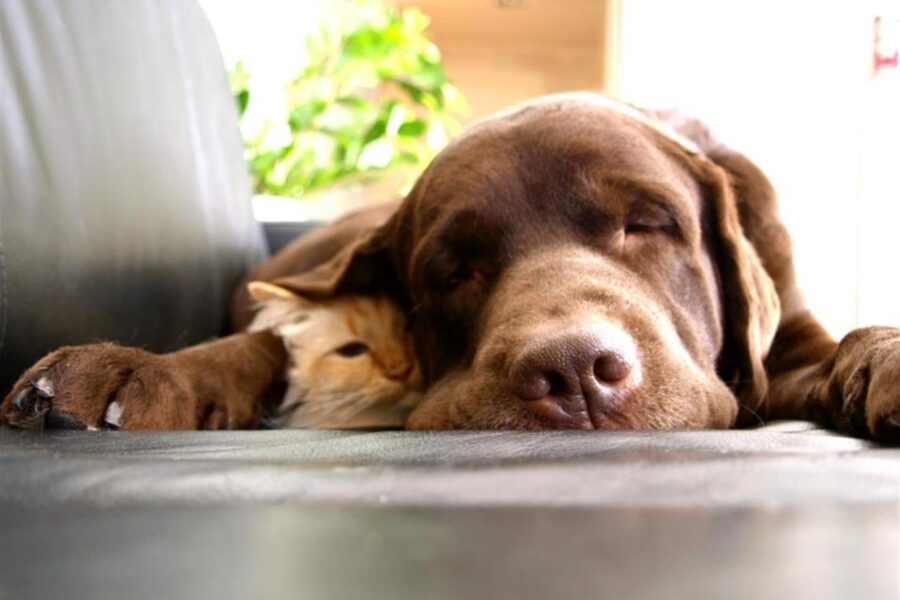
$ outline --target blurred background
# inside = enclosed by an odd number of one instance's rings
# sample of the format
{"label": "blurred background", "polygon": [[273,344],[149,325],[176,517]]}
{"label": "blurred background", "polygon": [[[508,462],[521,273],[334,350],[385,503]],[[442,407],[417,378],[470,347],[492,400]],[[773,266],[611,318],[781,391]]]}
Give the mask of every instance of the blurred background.
{"label": "blurred background", "polygon": [[242,114],[242,128],[257,195],[255,210],[262,219],[327,218],[361,204],[397,197],[449,138],[469,124],[502,107],[542,94],[574,90],[597,90],[650,108],[677,108],[703,118],[721,140],[744,152],[767,172],[779,192],[783,216],[793,236],[799,277],[809,304],[836,337],[854,327],[876,323],[900,326],[900,288],[893,275],[900,250],[900,121],[900,7],[894,2],[871,0],[831,2],[764,0],[749,2],[637,0],[400,0],[386,3],[331,0],[233,2],[226,0],[201,0],[218,36]]}

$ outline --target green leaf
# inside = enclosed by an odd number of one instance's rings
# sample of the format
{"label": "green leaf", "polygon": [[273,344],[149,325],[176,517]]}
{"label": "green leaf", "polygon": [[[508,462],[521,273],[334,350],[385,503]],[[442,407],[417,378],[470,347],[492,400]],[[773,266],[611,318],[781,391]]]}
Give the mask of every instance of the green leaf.
{"label": "green leaf", "polygon": [[325,111],[328,105],[324,100],[314,100],[308,103],[296,106],[291,112],[288,121],[289,126],[292,132],[305,131],[311,129],[314,120]]}
{"label": "green leaf", "polygon": [[249,100],[250,93],[248,89],[244,89],[237,92],[235,96],[237,104],[239,117],[243,116],[246,110]]}
{"label": "green leaf", "polygon": [[420,156],[413,152],[406,151],[401,153],[397,157],[397,162],[400,163],[414,165],[419,163],[421,159]]}
{"label": "green leaf", "polygon": [[428,128],[428,124],[422,119],[414,119],[403,123],[398,130],[398,135],[405,137],[416,137],[420,136],[426,132]]}
{"label": "green leaf", "polygon": [[343,96],[336,99],[335,103],[349,108],[356,111],[370,110],[374,104],[367,99],[355,96]]}
{"label": "green leaf", "polygon": [[410,74],[409,79],[418,87],[436,92],[447,81],[446,73],[442,65],[427,60],[423,60],[418,70]]}
{"label": "green leaf", "polygon": [[363,137],[363,145],[367,145],[373,141],[384,136],[387,128],[388,119],[384,118],[379,118],[368,129]]}
{"label": "green leaf", "polygon": [[417,87],[407,82],[400,80],[396,81],[396,83],[409,97],[412,101],[418,104],[422,104],[424,93]]}

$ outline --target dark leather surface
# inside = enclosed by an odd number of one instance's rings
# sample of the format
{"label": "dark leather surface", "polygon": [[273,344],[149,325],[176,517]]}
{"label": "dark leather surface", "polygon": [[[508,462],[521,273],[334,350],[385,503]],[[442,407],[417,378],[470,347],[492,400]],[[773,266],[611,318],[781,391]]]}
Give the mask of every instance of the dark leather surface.
{"label": "dark leather surface", "polygon": [[301,222],[268,222],[264,223],[264,230],[267,243],[270,253],[274,254],[286,246],[295,239],[311,231],[323,223],[320,221],[305,221]]}
{"label": "dark leather surface", "polygon": [[900,450],[869,447],[870,443],[814,430],[806,431],[789,424],[752,431],[673,432],[664,434],[640,432],[446,433],[292,431],[128,433],[0,431],[0,499],[34,506],[68,504],[105,506],[309,502],[475,505],[782,506],[817,502],[890,503],[897,500],[900,489]]}
{"label": "dark leather surface", "polygon": [[262,232],[251,216],[249,179],[243,160],[235,107],[218,47],[204,14],[193,1],[117,0],[3,0],[0,4],[0,79],[3,83],[0,137],[0,394],[5,391],[16,375],[41,355],[59,345],[109,339],[162,351],[207,339],[223,332],[231,290],[247,267],[263,255]]}
{"label": "dark leather surface", "polygon": [[783,423],[756,430],[687,432],[381,433],[301,431],[168,433],[0,432],[0,598],[212,597],[217,598],[564,598],[589,597],[658,598],[893,598],[896,593],[900,535],[896,509],[900,493],[900,451],[820,431],[802,423]]}
{"label": "dark leather surface", "polygon": [[815,506],[774,511],[763,507],[713,510],[703,507],[677,509],[546,507],[503,508],[485,507],[466,508],[373,506],[342,507],[303,505],[227,506],[211,508],[91,509],[61,513],[0,506],[5,522],[0,565],[0,596],[9,599],[34,598],[103,599],[144,598],[181,600],[190,598],[231,599],[460,599],[678,598],[693,599],[896,599],[898,546],[896,507]]}

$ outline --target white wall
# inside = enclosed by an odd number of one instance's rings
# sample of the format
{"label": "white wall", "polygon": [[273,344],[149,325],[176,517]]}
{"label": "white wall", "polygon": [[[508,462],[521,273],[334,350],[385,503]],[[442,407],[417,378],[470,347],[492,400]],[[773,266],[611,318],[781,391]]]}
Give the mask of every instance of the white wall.
{"label": "white wall", "polygon": [[[263,120],[273,116],[280,117],[285,111],[285,87],[291,78],[299,72],[306,60],[304,42],[311,33],[318,31],[325,19],[332,18],[337,10],[337,3],[331,0],[300,0],[296,1],[272,0],[237,1],[233,0],[199,0],[216,33],[226,66],[230,69],[239,61],[243,62],[246,71],[251,74],[253,95],[242,125],[245,135],[254,135],[260,130]],[[276,130],[272,135],[286,137],[290,134],[284,125],[280,131]]]}
{"label": "white wall", "polygon": [[[900,256],[900,234],[884,235],[897,222],[900,188],[893,164],[900,165],[900,154],[887,131],[894,127],[893,140],[899,140],[897,109],[888,109],[888,96],[900,107],[900,95],[876,87],[870,77],[872,18],[877,13],[873,2],[818,2],[802,0],[757,0],[750,2],[711,0],[624,0],[621,96],[649,107],[681,107],[708,121],[720,138],[749,156],[770,176],[780,194],[783,217],[793,235],[799,277],[808,302],[833,334],[840,335],[856,325],[879,321],[900,326],[900,286],[873,273],[892,268],[893,256]],[[884,148],[878,154],[871,149],[880,143]],[[870,241],[878,233],[877,249]]]}

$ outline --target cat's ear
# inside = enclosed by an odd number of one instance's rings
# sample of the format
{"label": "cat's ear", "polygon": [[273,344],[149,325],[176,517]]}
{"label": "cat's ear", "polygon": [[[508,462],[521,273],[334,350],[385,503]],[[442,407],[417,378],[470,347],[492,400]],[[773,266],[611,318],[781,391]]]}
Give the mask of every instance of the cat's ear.
{"label": "cat's ear", "polygon": [[252,281],[248,283],[247,289],[251,297],[258,302],[264,302],[274,300],[289,300],[293,301],[300,300],[301,297],[287,288],[271,283],[260,281]]}
{"label": "cat's ear", "polygon": [[287,325],[293,326],[305,320],[314,306],[310,301],[283,287],[275,284],[261,281],[252,281],[247,284],[248,295],[256,302],[257,311],[254,318],[248,327],[248,331],[255,332],[270,330],[279,335],[283,335],[282,328]]}
{"label": "cat's ear", "polygon": [[391,219],[379,227],[363,232],[345,245],[329,260],[310,270],[299,274],[278,278],[272,282],[278,287],[311,300],[321,300],[348,293],[369,294],[395,294],[399,288],[398,280],[391,256],[395,220]]}

